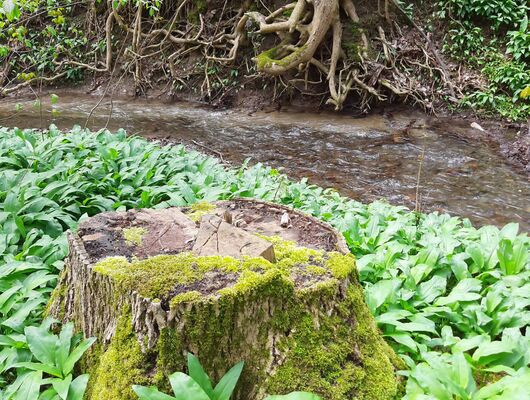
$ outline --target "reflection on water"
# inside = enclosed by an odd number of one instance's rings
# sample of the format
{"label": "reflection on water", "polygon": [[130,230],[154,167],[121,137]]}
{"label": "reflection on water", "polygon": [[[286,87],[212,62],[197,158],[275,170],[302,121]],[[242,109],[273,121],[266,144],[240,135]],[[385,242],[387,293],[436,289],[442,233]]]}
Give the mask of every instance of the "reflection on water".
{"label": "reflection on water", "polygon": [[[514,171],[506,165],[502,157],[483,145],[462,140],[456,135],[457,130],[470,129],[465,122],[448,120],[433,127],[427,117],[420,114],[403,113],[385,117],[379,115],[358,119],[330,114],[319,115],[298,113],[259,113],[250,115],[233,111],[214,111],[184,104],[173,104],[129,99],[112,102],[112,114],[109,119],[110,103],[105,101],[94,111],[88,124],[89,128],[96,129],[106,126],[110,129],[124,128],[129,132],[153,138],[170,138],[187,143],[196,142],[222,154],[225,160],[240,162],[248,157],[277,168],[281,168],[293,178],[308,177],[310,182],[339,190],[342,194],[365,202],[385,197],[391,203],[415,208],[419,166],[421,162],[420,192],[422,209],[426,211],[440,211],[467,217],[476,223],[501,225],[510,221],[518,221],[526,232],[530,227],[530,186],[526,177]],[[21,128],[47,126],[53,119],[48,105],[44,104],[42,112],[32,110],[32,100],[19,101],[24,108],[12,117],[17,101],[4,98],[0,105],[0,125],[17,126]],[[84,125],[88,115],[99,99],[90,96],[62,95],[56,107],[61,113],[52,121],[61,128],[68,128],[75,124]]]}

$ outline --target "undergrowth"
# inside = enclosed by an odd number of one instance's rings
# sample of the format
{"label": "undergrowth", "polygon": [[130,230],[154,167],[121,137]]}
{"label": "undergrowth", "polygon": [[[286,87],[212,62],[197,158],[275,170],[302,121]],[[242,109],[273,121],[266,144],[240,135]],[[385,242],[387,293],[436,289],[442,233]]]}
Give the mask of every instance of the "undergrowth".
{"label": "undergrowth", "polygon": [[[31,345],[34,329],[41,329],[40,337],[49,337],[50,321],[42,322],[42,313],[67,254],[66,230],[75,228],[80,219],[105,211],[190,205],[201,200],[212,201],[237,197],[254,197],[292,206],[330,223],[343,233],[352,252],[357,257],[359,271],[367,302],[387,340],[408,365],[407,399],[529,399],[530,323],[530,241],[526,233],[519,234],[517,224],[510,224],[501,229],[491,226],[475,229],[468,220],[437,213],[419,214],[381,202],[364,204],[342,197],[335,191],[310,185],[306,180],[292,182],[277,171],[260,164],[231,169],[200,153],[187,151],[183,146],[163,147],[140,138],[127,138],[123,130],[113,134],[107,131],[92,133],[77,127],[64,134],[53,126],[46,132],[0,128],[0,385],[2,399],[18,399],[17,387],[32,388],[30,399],[48,399],[61,390],[60,399],[70,399],[68,385],[75,385],[71,370],[58,371],[49,368],[58,358],[52,354],[62,348],[56,341],[69,337],[69,330],[37,347]],[[53,385],[53,371],[62,382]]]}
{"label": "undergrowth", "polygon": [[530,33],[528,22],[530,7],[526,0],[437,0],[434,18],[448,27],[443,46],[444,52],[456,61],[481,72],[486,81],[477,86],[467,88],[461,106],[481,112],[486,115],[493,116],[499,115],[510,120],[525,120],[530,116]]}

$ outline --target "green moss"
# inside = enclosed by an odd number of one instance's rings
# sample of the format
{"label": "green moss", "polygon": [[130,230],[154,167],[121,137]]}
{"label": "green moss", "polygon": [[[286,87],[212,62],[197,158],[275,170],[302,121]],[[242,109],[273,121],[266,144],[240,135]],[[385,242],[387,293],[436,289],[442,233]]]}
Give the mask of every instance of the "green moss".
{"label": "green moss", "polygon": [[299,57],[306,49],[306,45],[301,46],[291,53],[283,58],[277,59],[281,49],[281,45],[265,51],[256,56],[255,60],[258,70],[262,70],[267,68],[271,68],[274,64],[280,67],[286,67]]}
{"label": "green moss", "polygon": [[126,241],[127,244],[133,246],[131,245],[141,246],[143,237],[147,232],[146,229],[139,227],[130,227],[132,228],[127,228],[123,229],[123,236]]}
{"label": "green moss", "polygon": [[348,59],[354,62],[361,62],[361,52],[368,50],[364,48],[365,45],[362,40],[362,30],[361,26],[357,23],[350,21],[345,31],[345,34],[343,38],[342,45]]}
{"label": "green moss", "polygon": [[153,382],[160,390],[164,390],[170,393],[167,377],[177,371],[186,371],[186,358],[182,351],[183,346],[180,337],[175,330],[166,328],[160,332],[160,336],[157,345],[156,350],[158,354],[156,365],[156,373],[154,377]]}
{"label": "green moss", "polygon": [[355,260],[354,256],[350,254],[346,255],[340,254],[342,253],[333,252],[329,253],[329,257],[326,261],[326,266],[331,272],[334,277],[340,279],[344,279],[353,272],[355,264]]}
{"label": "green moss", "polygon": [[[127,395],[115,398],[130,400],[127,384],[155,384],[162,390],[169,392],[167,377],[173,372],[186,370],[185,355],[190,350],[200,359],[207,373],[216,381],[235,363],[245,360],[245,371],[238,386],[239,398],[249,398],[248,393],[257,386],[269,393],[283,394],[298,390],[313,391],[327,400],[383,400],[395,398],[399,389],[399,381],[393,373],[400,360],[382,338],[364,301],[362,289],[358,282],[354,258],[348,255],[298,247],[293,243],[276,238],[266,238],[275,244],[276,262],[272,263],[262,258],[199,257],[186,253],[130,262],[123,258],[106,259],[95,267],[97,272],[110,275],[125,288],[133,288],[152,298],[162,298],[177,284],[184,285],[195,282],[214,269],[222,269],[236,279],[235,283],[205,296],[198,289],[201,285],[192,285],[170,301],[170,310],[181,323],[163,329],[151,354],[142,354],[137,339],[131,331],[130,318],[120,318],[118,330],[96,371],[91,399],[109,399],[121,391]],[[301,277],[305,280],[307,274],[316,276],[306,288],[296,290],[295,281]],[[270,374],[271,339],[274,345],[277,368]],[[342,284],[344,277],[351,282],[346,290]],[[262,398],[265,393],[261,393],[251,398]]]}
{"label": "green moss", "polygon": [[[272,263],[261,257],[245,257],[241,260],[229,257],[214,256],[198,257],[191,253],[186,252],[175,255],[162,255],[143,260],[135,260],[129,261],[124,257],[110,257],[101,261],[94,267],[95,271],[101,274],[111,276],[122,290],[134,290],[145,297],[161,299],[167,298],[169,292],[178,285],[190,285],[204,278],[205,274],[214,270],[219,270],[229,274],[238,274],[239,278],[233,287],[224,289],[223,295],[234,290],[238,291],[249,285],[254,285],[261,275],[265,275],[270,271],[281,274],[288,280],[292,274],[305,274],[315,272],[315,275],[323,275],[326,270],[336,277],[341,279],[355,269],[355,262],[353,256],[334,252],[328,253],[318,250],[299,247],[293,242],[285,241],[277,237],[268,238],[274,245],[276,262]],[[179,303],[191,295],[194,288],[181,294],[174,302]]]}
{"label": "green moss", "polygon": [[90,377],[88,383],[84,398],[88,400],[92,399],[92,394],[94,387],[96,372],[100,363],[101,356],[105,352],[102,344],[99,340],[94,343],[92,347],[85,352],[78,363],[76,368],[79,369],[78,373],[88,373]]}
{"label": "green moss", "polygon": [[[271,379],[268,388],[270,393],[285,393],[302,389],[315,392],[328,400],[343,400],[350,399],[363,400],[394,399],[399,389],[398,381],[393,372],[395,367],[387,354],[392,351],[380,336],[372,316],[364,303],[362,290],[359,284],[350,285],[344,301],[339,304],[339,313],[331,315],[321,314],[317,317],[301,307],[296,319],[300,321],[293,334],[283,339],[279,344],[280,348],[290,349],[290,356]],[[329,302],[336,296],[329,291]],[[355,317],[355,322],[353,330],[350,321]],[[319,297],[325,292],[319,291]]]}
{"label": "green moss", "polygon": [[309,266],[305,268],[308,274],[315,275],[324,275],[328,272],[329,272],[326,268],[318,266],[312,265]]}
{"label": "green moss", "polygon": [[178,306],[179,304],[183,303],[192,302],[201,298],[202,296],[201,292],[195,291],[190,291],[188,292],[180,293],[173,297],[170,302],[170,308],[174,308]]}
{"label": "green moss", "polygon": [[189,213],[187,214],[189,218],[195,222],[199,222],[202,217],[210,213],[217,208],[216,207],[216,206],[212,204],[205,201],[200,201],[196,203],[195,203],[190,207],[191,209]]}
{"label": "green moss", "polygon": [[137,400],[137,397],[132,390],[131,385],[136,384],[144,385],[149,383],[149,368],[148,355],[142,353],[137,337],[132,331],[132,323],[127,310],[125,310],[122,317],[119,319],[115,334],[111,344],[102,355],[99,360],[99,364],[94,374],[91,378],[90,393],[89,400]]}
{"label": "green moss", "polygon": [[51,307],[55,305],[59,305],[59,311],[58,315],[54,315],[54,317],[62,321],[64,319],[66,302],[64,301],[66,296],[67,289],[67,285],[63,283],[66,279],[67,270],[65,269],[60,275],[58,280],[59,282],[52,292],[51,296],[46,306],[43,314],[44,318],[50,316]]}

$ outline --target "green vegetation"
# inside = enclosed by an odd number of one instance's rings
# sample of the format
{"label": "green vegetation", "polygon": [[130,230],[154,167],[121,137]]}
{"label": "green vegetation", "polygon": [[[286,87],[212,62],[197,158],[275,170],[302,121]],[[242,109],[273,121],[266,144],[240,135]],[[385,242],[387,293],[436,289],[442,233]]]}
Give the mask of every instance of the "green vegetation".
{"label": "green vegetation", "polygon": [[132,245],[140,246],[142,245],[143,237],[147,232],[144,228],[138,227],[130,227],[132,228],[127,228],[123,230],[123,237],[125,240],[127,244]]}
{"label": "green vegetation", "polygon": [[134,392],[139,396],[140,400],[148,400],[156,396],[161,399],[188,400],[186,399],[209,400],[229,400],[234,391],[244,366],[244,362],[240,362],[234,366],[223,376],[214,388],[211,381],[198,360],[193,354],[188,353],[187,360],[188,370],[189,376],[181,372],[177,372],[169,376],[169,380],[174,393],[175,397],[163,395],[155,388],[151,387],[150,388],[136,385],[133,388]]}
{"label": "green vegetation", "polygon": [[[138,396],[140,400],[149,400],[153,399],[168,400],[187,400],[191,399],[202,400],[229,400],[236,386],[244,366],[244,362],[240,362],[234,366],[225,374],[214,388],[209,377],[205,372],[198,359],[192,354],[188,352],[187,361],[188,370],[189,375],[179,372],[170,375],[169,378],[175,397],[169,396],[160,392],[154,387],[145,387],[136,385],[132,388]],[[282,396],[269,396],[264,400],[320,400],[319,396],[303,392],[294,392],[290,394]]]}
{"label": "green vegetation", "polygon": [[[294,242],[284,241],[278,238],[266,238],[275,243],[276,255],[276,262],[272,263],[260,257],[245,257],[242,261],[231,257],[211,256],[196,257],[192,252],[183,252],[176,255],[161,255],[141,260],[128,261],[125,257],[108,257],[96,264],[94,270],[101,274],[111,276],[124,291],[136,291],[143,296],[149,298],[165,298],[176,285],[189,285],[200,280],[210,271],[217,270],[227,273],[241,274],[233,288],[234,290],[246,286],[260,274],[275,271],[287,276],[296,268],[303,265],[304,269],[299,272],[309,274],[311,270],[317,269],[337,278],[347,278],[355,267],[354,257],[335,252],[326,253],[312,249],[297,247]],[[182,293],[173,303],[193,296],[194,291]],[[233,289],[222,289],[223,295]]]}
{"label": "green vegetation", "polygon": [[[244,16],[238,14],[237,7],[221,7],[222,2],[193,1],[178,7],[178,14],[158,0],[138,1],[119,0],[91,3],[57,0],[5,0],[0,3],[0,90],[6,93],[30,84],[58,81],[79,82],[94,74],[112,75],[116,65],[118,74],[133,76],[135,93],[145,93],[156,78],[158,84],[161,78],[148,73],[154,59],[172,90],[192,92],[203,99],[212,101],[243,89],[251,82],[243,78],[262,70],[264,76],[280,74],[286,78],[285,90],[316,94],[322,91],[320,86],[311,87],[318,79],[305,77],[303,88],[283,73],[299,69],[298,59],[306,52],[315,53],[317,47],[305,42],[308,27],[289,28],[305,33],[291,44],[288,37],[267,50],[262,41],[272,32],[255,27],[247,31],[250,20],[257,24],[266,8],[273,8],[273,3],[243,3]],[[322,74],[322,84],[328,79],[331,104],[341,107],[350,89],[356,87],[366,98],[358,104],[362,107],[375,101],[400,101],[412,96],[414,103],[430,109],[448,99],[482,114],[522,121],[530,116],[530,34],[528,22],[530,8],[526,0],[437,0],[432,2],[407,0],[385,0],[384,14],[380,6],[356,11],[354,2],[345,8],[359,18],[341,18],[344,29],[335,38],[347,56],[348,63],[340,63],[326,51],[319,57],[326,61],[314,64],[309,75]],[[409,24],[412,17],[418,27],[433,34],[433,44],[459,64],[446,69],[423,41],[406,34],[398,38],[389,26],[390,21],[404,27]],[[176,56],[175,51],[190,53],[192,43],[201,44],[204,57],[193,61],[193,67],[181,68],[190,60]],[[283,24],[292,14],[292,8],[284,7],[270,20]],[[401,54],[399,46],[395,48],[392,41],[402,39],[416,46],[416,50]],[[385,65],[398,70],[399,80],[391,74],[375,79]],[[276,83],[265,79],[257,85],[275,92]],[[213,33],[203,28],[204,23],[219,26]],[[361,83],[341,77],[354,72]],[[388,41],[381,39],[377,26],[381,27]],[[329,68],[337,73],[335,77],[326,77]],[[325,31],[332,30],[325,22],[320,28]],[[210,20],[211,16],[220,14],[225,18]],[[450,73],[452,83],[444,82]],[[364,70],[367,74],[356,74],[356,70]],[[207,43],[217,43],[213,50]],[[327,47],[332,44],[320,38]],[[176,46],[169,46],[168,37]],[[411,88],[424,86],[416,91]],[[160,49],[152,53],[154,46]]]}
{"label": "green vegetation", "polygon": [[0,81],[0,85],[5,85],[9,82],[18,83],[31,80],[41,76],[47,76],[59,74],[61,78],[71,81],[80,81],[83,77],[83,69],[78,65],[71,64],[67,60],[75,60],[80,63],[93,60],[94,56],[101,53],[104,48],[104,43],[91,41],[92,37],[88,36],[85,29],[77,22],[74,11],[75,4],[72,0],[62,1],[51,1],[45,2],[34,0],[10,1],[3,1],[3,6],[0,10],[0,61],[5,75]]}
{"label": "green vegetation", "polygon": [[[49,332],[50,326],[55,322],[48,318],[39,326],[29,326],[24,329],[24,334],[9,334],[0,336],[0,343],[3,348],[1,355],[3,374],[11,370],[16,370],[18,374],[15,380],[1,394],[3,399],[47,399],[82,400],[85,392],[88,380],[88,375],[81,375],[73,379],[73,372],[74,366],[84,353],[88,350],[95,340],[94,338],[82,340],[79,335],[73,336],[73,323],[64,324],[59,337]],[[6,299],[3,295],[10,291],[6,291],[2,295],[4,302]]]}
{"label": "green vegetation", "polygon": [[189,218],[196,222],[199,222],[203,216],[211,212],[215,209],[215,206],[208,202],[203,201],[199,201],[193,204],[192,204],[190,212],[187,214]]}
{"label": "green vegetation", "polygon": [[498,115],[513,120],[523,120],[530,117],[530,104],[527,93],[530,87],[530,33],[528,23],[530,9],[527,0],[438,0],[435,17],[449,26],[444,45],[444,51],[454,59],[470,67],[481,71],[487,82],[479,88],[475,87],[467,90],[466,95],[461,104],[474,110],[483,112],[489,115]]}
{"label": "green vegetation", "polygon": [[[517,224],[509,224],[501,230],[491,226],[475,229],[467,220],[438,214],[419,214],[381,202],[366,205],[343,197],[334,191],[312,186],[305,181],[291,182],[275,170],[259,165],[228,170],[213,159],[179,146],[162,147],[139,138],[127,138],[123,130],[114,135],[106,131],[91,133],[77,127],[65,134],[52,126],[47,132],[0,128],[0,364],[2,397],[11,400],[20,386],[34,393],[65,389],[66,383],[52,385],[53,378],[66,380],[72,388],[82,387],[83,378],[72,379],[70,368],[62,367],[34,351],[30,338],[34,329],[41,329],[40,337],[51,338],[49,321],[41,322],[43,309],[62,267],[67,251],[64,231],[75,228],[80,219],[103,211],[145,207],[186,206],[201,200],[208,201],[238,197],[255,197],[293,206],[332,224],[343,233],[357,261],[361,282],[366,290],[366,300],[387,340],[408,365],[407,395],[409,399],[431,398],[492,399],[511,399],[527,397],[530,354],[530,265],[529,261],[530,241],[527,234],[518,234]],[[66,325],[58,339],[46,339],[48,344],[68,337],[71,328]],[[72,354],[86,346],[71,338]],[[62,369],[34,369],[35,362]],[[439,387],[449,392],[441,398]]]}
{"label": "green vegetation", "polygon": [[[123,258],[108,258],[96,264],[95,272],[111,276],[118,294],[136,291],[158,303],[169,301],[169,313],[179,316],[180,328],[174,329],[171,322],[161,330],[155,346],[144,354],[140,351],[135,334],[130,330],[131,310],[122,311],[118,334],[114,337],[96,369],[96,381],[92,387],[92,399],[114,399],[120,392],[122,400],[134,400],[127,390],[142,375],[150,385],[163,385],[172,372],[185,369],[182,354],[188,349],[196,349],[210,373],[219,374],[227,359],[245,359],[246,371],[239,384],[239,393],[250,393],[260,387],[268,393],[285,393],[302,389],[313,391],[328,400],[341,400],[354,397],[359,400],[383,400],[395,398],[401,380],[393,374],[404,365],[377,332],[375,321],[364,301],[364,294],[358,281],[354,256],[297,247],[294,243],[271,237],[275,244],[276,262],[272,263],[262,258],[198,257],[188,253],[158,256],[130,263]],[[200,294],[194,284],[215,269],[217,280],[222,272],[236,279],[232,286]],[[285,355],[281,364],[270,368],[271,335],[275,336],[274,347]],[[312,277],[306,269],[307,265],[317,266],[325,271]],[[327,313],[313,313],[314,307],[328,305]],[[297,277],[312,283],[306,287],[297,287]],[[247,311],[260,308],[267,303],[268,313]],[[167,293],[179,287],[179,294],[171,299]],[[247,330],[258,322],[258,331]],[[84,316],[74,315],[74,321]]]}

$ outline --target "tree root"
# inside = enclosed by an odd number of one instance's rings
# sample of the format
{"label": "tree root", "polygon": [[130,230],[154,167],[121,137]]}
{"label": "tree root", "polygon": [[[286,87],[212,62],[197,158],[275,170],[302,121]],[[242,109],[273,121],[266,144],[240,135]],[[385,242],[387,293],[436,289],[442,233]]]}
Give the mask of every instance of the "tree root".
{"label": "tree root", "polygon": [[[327,84],[327,96],[321,99],[340,111],[352,92],[358,93],[360,108],[369,108],[371,103],[386,101],[397,98],[421,104],[426,109],[433,108],[431,99],[438,95],[434,85],[418,85],[424,75],[432,82],[436,79],[446,85],[443,94],[454,99],[460,94],[451,81],[447,67],[429,39],[412,19],[406,15],[395,0],[378,0],[372,15],[380,14],[379,23],[370,26],[359,16],[355,0],[292,0],[271,11],[248,11],[254,3],[249,0],[242,1],[238,9],[230,7],[230,0],[226,0],[220,13],[210,13],[206,16],[197,11],[196,1],[180,0],[164,5],[164,17],[148,18],[142,7],[118,5],[115,9],[108,0],[108,10],[103,33],[106,41],[106,53],[103,60],[92,63],[75,60],[59,60],[56,64],[71,65],[98,73],[109,73],[116,68],[113,51],[114,39],[119,36],[124,43],[129,39],[120,67],[124,73],[130,73],[134,78],[137,95],[143,93],[150,80],[142,65],[157,57],[156,68],[176,86],[200,89],[201,94],[210,101],[216,96],[223,96],[234,87],[228,85],[226,75],[220,75],[220,65],[230,65],[231,71],[246,70],[245,80],[253,80],[265,76],[277,77],[274,88],[279,84],[281,93],[297,90],[305,94],[322,97],[322,82]],[[414,47],[402,44],[401,27],[392,18],[393,9],[418,31],[426,44],[414,43]],[[64,77],[65,73],[57,68],[58,75],[33,79],[3,90],[4,95],[37,82],[50,82]],[[263,50],[263,38],[272,36],[276,43]],[[255,51],[253,68],[247,57],[249,48]],[[188,67],[182,65],[185,57],[196,60]],[[194,21],[189,16],[197,12]]]}

